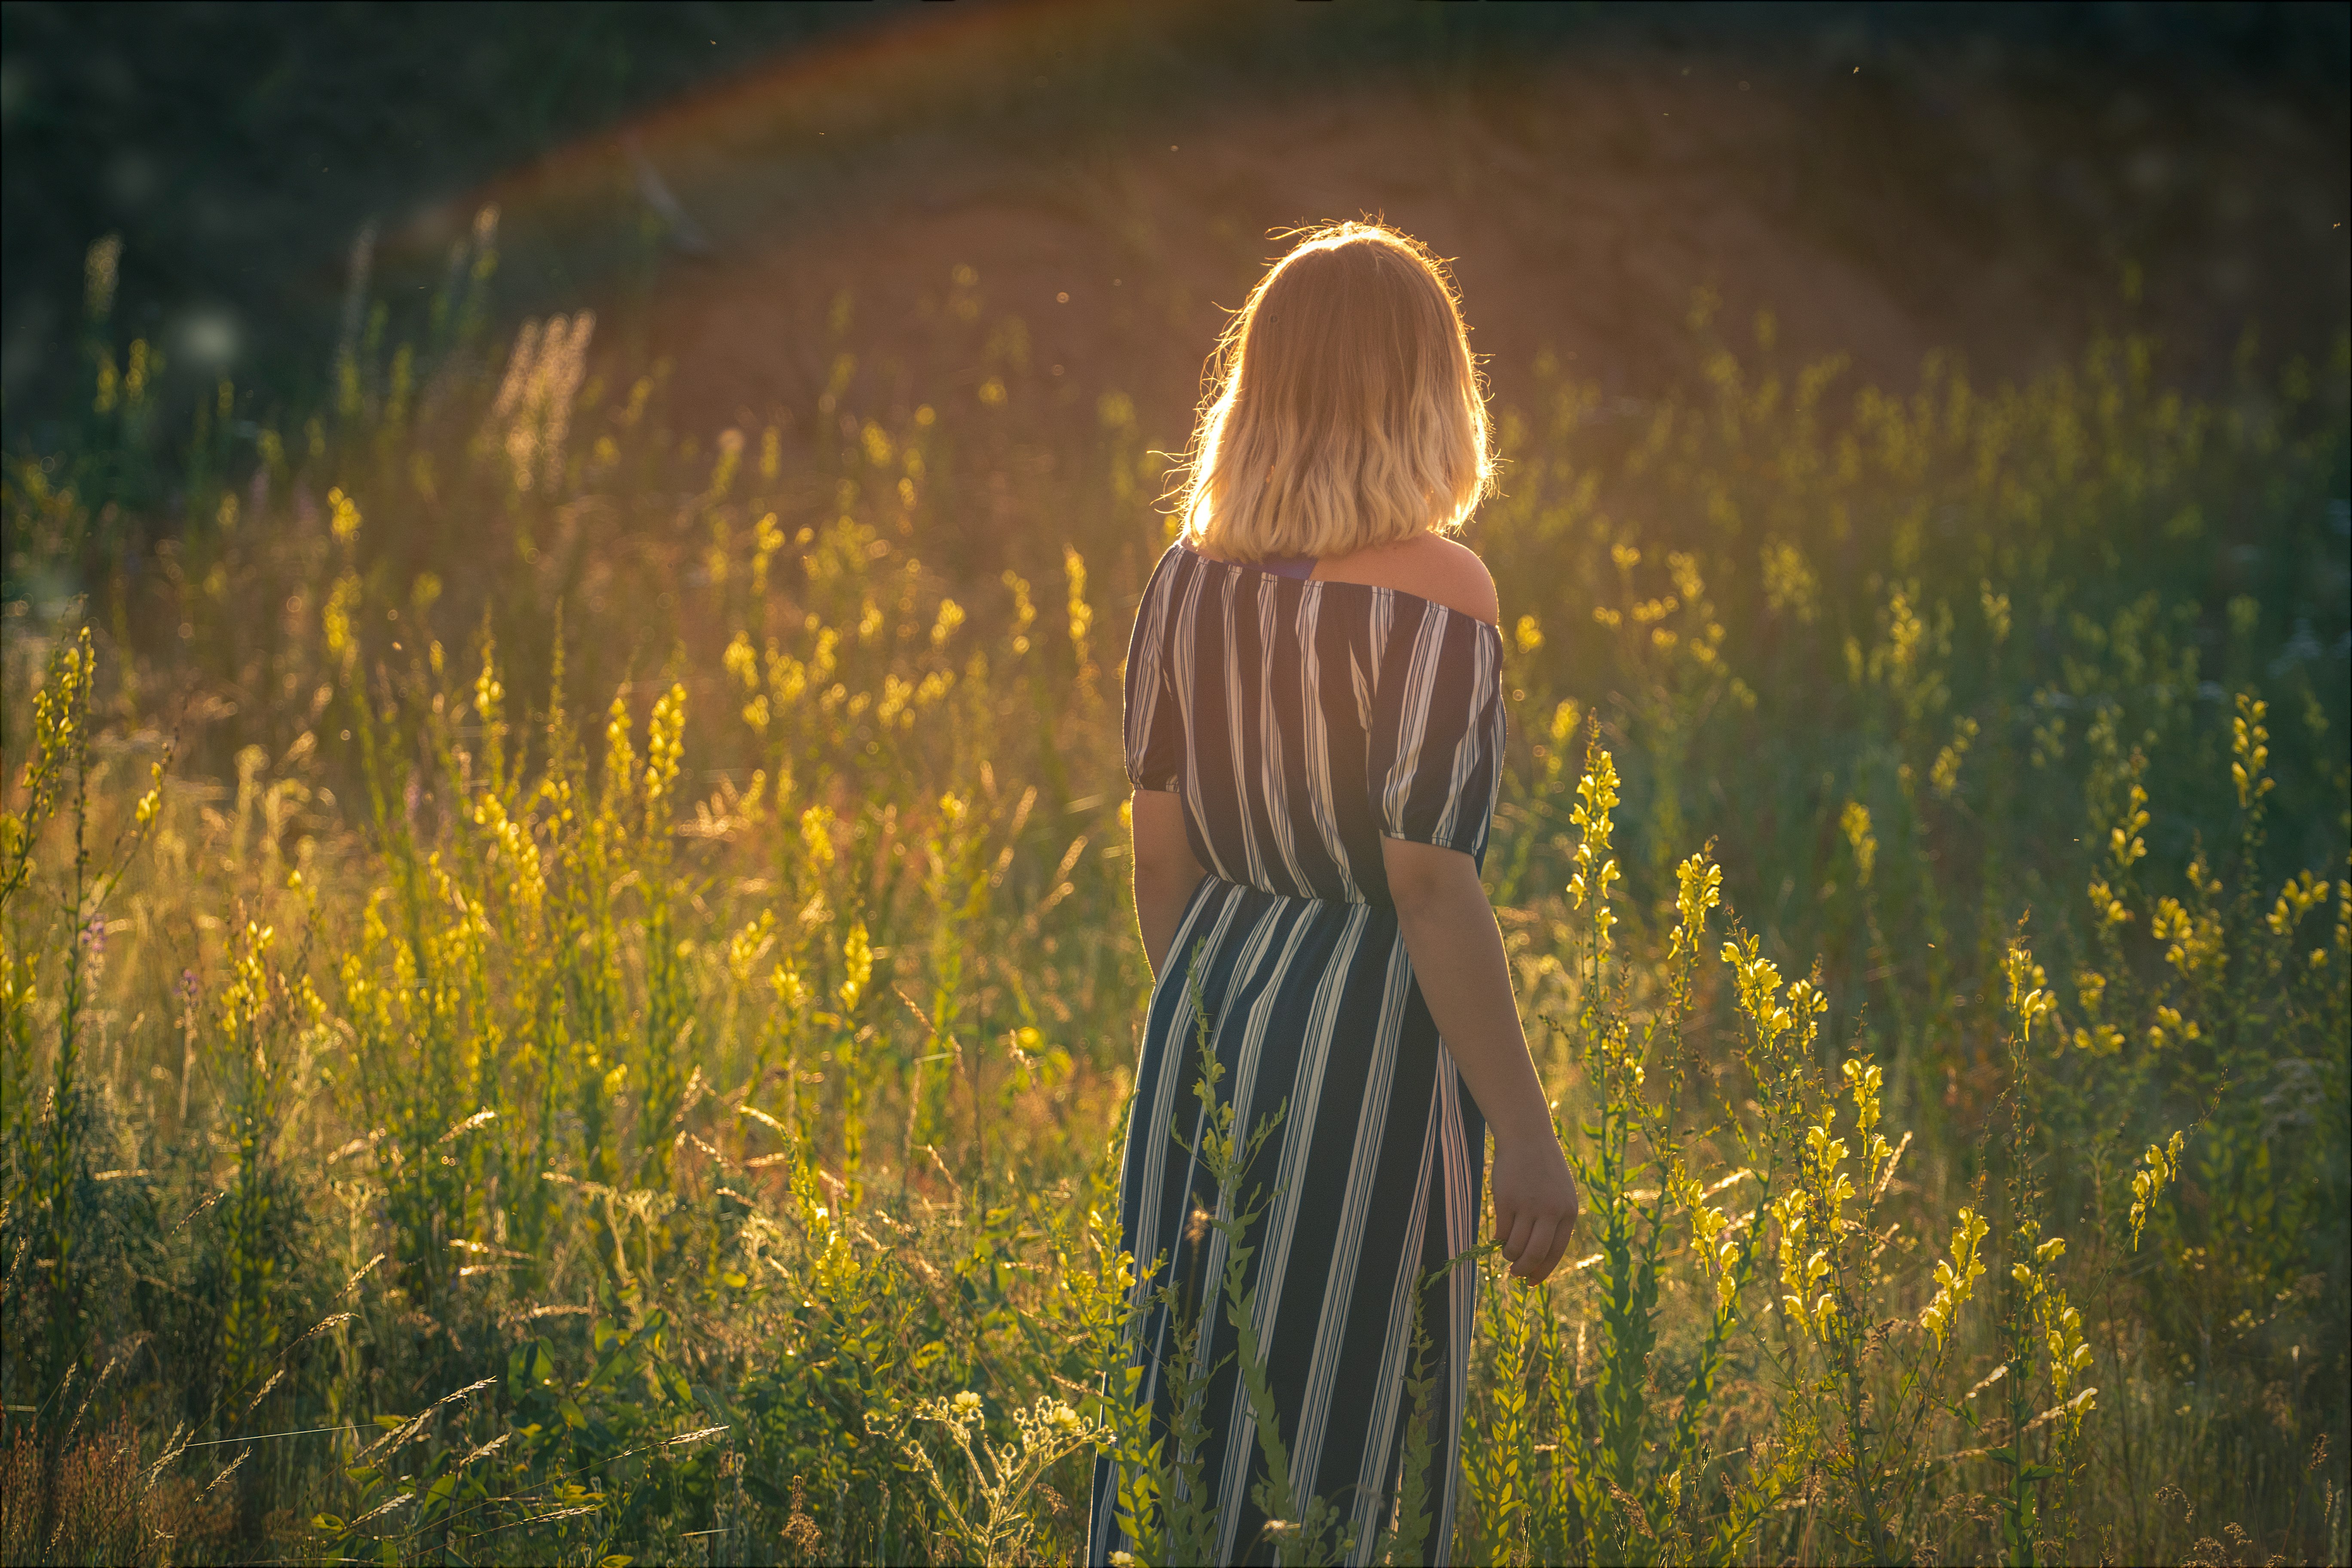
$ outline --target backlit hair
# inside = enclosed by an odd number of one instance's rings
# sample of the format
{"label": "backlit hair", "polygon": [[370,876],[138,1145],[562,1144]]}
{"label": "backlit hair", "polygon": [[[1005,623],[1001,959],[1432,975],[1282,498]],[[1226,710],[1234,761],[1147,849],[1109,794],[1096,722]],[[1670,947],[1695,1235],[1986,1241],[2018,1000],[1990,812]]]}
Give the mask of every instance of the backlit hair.
{"label": "backlit hair", "polygon": [[1272,557],[1329,557],[1459,527],[1493,481],[1483,392],[1450,281],[1437,259],[1419,242],[1380,223],[1347,222],[1312,231],[1265,276],[1223,334],[1211,363],[1211,388],[1190,447],[1179,496],[1186,539],[1213,556],[1253,563]]}

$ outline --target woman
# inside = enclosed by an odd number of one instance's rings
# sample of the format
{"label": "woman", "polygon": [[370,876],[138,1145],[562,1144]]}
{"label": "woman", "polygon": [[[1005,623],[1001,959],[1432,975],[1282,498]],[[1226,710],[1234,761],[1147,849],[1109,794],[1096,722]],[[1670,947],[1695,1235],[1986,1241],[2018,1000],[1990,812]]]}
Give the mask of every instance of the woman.
{"label": "woman", "polygon": [[[1578,1199],[1525,1043],[1496,921],[1479,879],[1505,739],[1496,589],[1477,556],[1449,538],[1491,482],[1483,397],[1450,285],[1424,247],[1384,226],[1349,223],[1313,233],[1263,279],[1221,342],[1218,382],[1193,440],[1181,535],[1155,569],[1137,616],[1125,678],[1137,914],[1155,978],[1125,1150],[1120,1224],[1146,1296],[1168,1285],[1201,1325],[1192,1367],[1208,1376],[1202,1476],[1215,1505],[1217,1560],[1270,1557],[1265,1517],[1250,1497],[1262,1462],[1220,1295],[1226,1244],[1194,1211],[1265,1202],[1247,1237],[1258,1341],[1278,1407],[1293,1497],[1330,1502],[1362,1562],[1391,1515],[1402,1470],[1416,1293],[1435,1372],[1426,1552],[1442,1561],[1451,1536],[1475,1282],[1468,1268],[1445,1268],[1475,1242],[1486,1132],[1494,1134],[1494,1234],[1519,1279],[1541,1281],[1569,1244]],[[1235,1193],[1218,1194],[1200,1167],[1199,1040],[1203,1020],[1239,1129],[1283,1114]],[[1170,1420],[1167,1365],[1179,1325],[1155,1305],[1139,1347],[1143,1392]],[[1110,1465],[1097,1468],[1090,1556],[1120,1550]]]}

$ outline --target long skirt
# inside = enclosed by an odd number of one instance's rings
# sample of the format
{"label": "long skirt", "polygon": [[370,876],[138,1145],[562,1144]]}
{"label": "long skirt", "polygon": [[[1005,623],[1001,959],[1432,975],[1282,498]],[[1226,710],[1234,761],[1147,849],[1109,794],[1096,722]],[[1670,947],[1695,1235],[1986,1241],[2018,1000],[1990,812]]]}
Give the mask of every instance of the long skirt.
{"label": "long skirt", "polygon": [[[1199,1389],[1202,1485],[1214,1499],[1213,1561],[1272,1562],[1275,1539],[1255,1494],[1267,1472],[1250,1401],[1241,1381],[1225,1284],[1228,1240],[1202,1216],[1257,1212],[1244,1236],[1244,1289],[1278,1418],[1295,1510],[1319,1498],[1337,1512],[1333,1541],[1353,1535],[1350,1562],[1366,1563],[1395,1515],[1412,1405],[1406,1384],[1417,1369],[1430,1375],[1425,1555],[1445,1560],[1457,1498],[1458,1444],[1476,1282],[1469,1266],[1446,1267],[1474,1245],[1482,1194],[1484,1123],[1424,1005],[1391,908],[1296,898],[1210,878],[1192,897],[1151,1000],[1126,1140],[1120,1189],[1121,1245],[1136,1258],[1139,1300],[1149,1303],[1134,1355],[1167,1462],[1178,1457],[1171,1363],[1187,1321],[1196,1324],[1188,1373]],[[1214,1098],[1234,1107],[1237,1141],[1271,1120],[1274,1128],[1231,1192],[1219,1192],[1200,1161],[1208,1112],[1198,1096],[1204,1021],[1206,1047],[1223,1068]],[[1096,1563],[1131,1545],[1118,1530],[1115,1465],[1107,1458],[1096,1466],[1087,1554]],[[1424,1352],[1415,1356],[1416,1301]]]}

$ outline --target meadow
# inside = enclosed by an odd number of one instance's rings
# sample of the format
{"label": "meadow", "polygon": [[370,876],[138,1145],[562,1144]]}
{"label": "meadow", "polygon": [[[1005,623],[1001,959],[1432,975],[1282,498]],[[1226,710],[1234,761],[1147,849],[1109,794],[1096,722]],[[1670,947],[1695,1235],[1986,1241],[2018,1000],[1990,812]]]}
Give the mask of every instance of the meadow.
{"label": "meadow", "polygon": [[[942,278],[938,374],[862,354],[854,298],[838,301],[817,401],[724,431],[674,427],[667,365],[600,352],[586,312],[495,331],[496,215],[485,213],[428,311],[354,315],[326,406],[286,412],[226,382],[184,421],[160,399],[157,351],[114,329],[116,251],[90,253],[86,411],[55,449],[7,454],[0,1111],[0,1556],[11,1562],[1071,1562],[1096,1452],[1110,1452],[1139,1561],[1197,1561],[1185,1427],[1146,1431],[1120,1375],[1133,1274],[1109,1218],[1147,972],[1129,906],[1118,687],[1129,613],[1171,528],[1155,505],[1183,431],[1141,428],[1133,390],[1049,374],[969,268]],[[2173,390],[2158,343],[2124,332],[2024,385],[1979,386],[1947,355],[1896,389],[1779,353],[1769,317],[1732,322],[1702,296],[1686,322],[1705,374],[1673,398],[1612,397],[1539,361],[1540,398],[1500,411],[1503,486],[1468,531],[1503,587],[1512,762],[1486,871],[1588,1215],[1558,1276],[1522,1291],[1484,1254],[1456,1558],[1469,1562],[2346,1562],[2352,775],[2346,764],[2352,341],[2248,348],[2226,395]],[[1283,1563],[1340,1556],[1327,1500],[1291,1496],[1276,1430],[1260,1468]],[[1225,1226],[1248,1226],[1248,1130],[1228,1128]],[[1402,1514],[1368,1549],[1382,1563],[1423,1560],[1429,1521]]]}

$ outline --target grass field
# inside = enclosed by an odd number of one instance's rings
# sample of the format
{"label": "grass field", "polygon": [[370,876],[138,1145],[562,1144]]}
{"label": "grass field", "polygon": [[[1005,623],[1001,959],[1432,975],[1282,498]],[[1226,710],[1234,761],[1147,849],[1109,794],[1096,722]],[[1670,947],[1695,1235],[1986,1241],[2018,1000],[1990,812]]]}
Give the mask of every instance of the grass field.
{"label": "grass field", "polygon": [[[0,1555],[9,1561],[1070,1562],[1097,1447],[1121,1459],[1121,1507],[1148,1562],[1193,1559],[1182,1430],[1153,1447],[1118,1379],[1130,1266],[1106,1228],[1147,973],[1128,901],[1118,681],[1129,614],[1169,529],[1151,505],[1183,431],[1139,428],[1133,389],[1054,380],[967,269],[946,280],[940,362],[979,365],[975,384],[921,385],[866,360],[845,297],[823,395],[769,428],[673,429],[666,370],[597,358],[586,315],[490,332],[496,226],[488,214],[407,343],[376,312],[340,361],[333,405],[280,417],[226,384],[188,430],[154,428],[155,352],[111,332],[112,254],[92,252],[88,414],[58,451],[10,453],[5,481],[5,1170]],[[1610,398],[1543,363],[1541,400],[1501,411],[1504,486],[1469,531],[1504,590],[1512,764],[1486,872],[1588,1209],[1570,1262],[1539,1292],[1484,1280],[1456,1554],[1466,1561],[2346,1561],[2350,781],[2346,764],[2352,343],[2318,341],[2213,402],[2168,391],[2156,344],[2121,338],[2030,385],[1976,387],[1950,358],[1891,389],[1778,355],[1770,320],[1727,321],[1702,297],[1688,323],[1706,376],[1671,400]],[[1345,1550],[1274,1462],[1260,1466],[1285,1562]],[[1372,1549],[1419,1561],[1428,1521],[1400,1517]]]}

